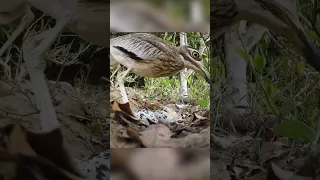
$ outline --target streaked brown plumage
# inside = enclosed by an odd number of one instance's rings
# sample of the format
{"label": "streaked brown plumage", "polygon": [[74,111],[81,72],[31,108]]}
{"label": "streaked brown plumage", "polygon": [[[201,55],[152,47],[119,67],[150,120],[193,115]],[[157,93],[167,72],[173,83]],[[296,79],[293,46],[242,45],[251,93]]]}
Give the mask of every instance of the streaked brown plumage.
{"label": "streaked brown plumage", "polygon": [[141,76],[148,77],[160,77],[171,76],[176,74],[180,71],[185,68],[189,68],[194,70],[202,74],[210,84],[210,81],[202,63],[202,59],[199,53],[194,49],[188,46],[183,46],[175,47],[170,44],[162,39],[155,36],[151,34],[143,33],[135,33],[131,34],[117,37],[110,40],[110,52],[112,57],[111,60],[115,60],[126,67],[131,68],[133,72]]}
{"label": "streaked brown plumage", "polygon": [[220,35],[237,22],[237,21],[244,20],[256,23],[266,27],[278,34],[283,36],[296,45],[301,51],[305,57],[308,63],[314,67],[318,71],[320,71],[320,54],[310,42],[297,18],[297,11],[295,6],[294,1],[288,0],[220,0],[211,1],[211,35],[213,40]]}

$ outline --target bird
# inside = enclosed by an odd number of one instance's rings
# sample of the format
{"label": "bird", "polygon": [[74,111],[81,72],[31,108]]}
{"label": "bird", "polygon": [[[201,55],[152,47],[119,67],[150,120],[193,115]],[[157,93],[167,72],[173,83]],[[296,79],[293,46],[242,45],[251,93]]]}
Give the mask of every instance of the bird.
{"label": "bird", "polygon": [[309,64],[315,68],[320,73],[320,52],[316,50],[315,46],[310,42],[299,21],[297,15],[297,9],[294,1],[290,0],[220,0],[210,1],[210,20],[211,36],[213,40],[225,32],[238,21],[244,20],[259,24],[275,32],[276,33],[285,37],[295,45],[302,53]]}
{"label": "bird", "polygon": [[94,180],[95,178],[99,180],[109,180],[110,164],[111,159],[110,158],[110,150],[106,150],[99,153],[93,154],[92,156],[83,158],[79,163],[79,166],[83,173],[86,173],[87,177],[87,179]]}
{"label": "bird", "polygon": [[124,86],[124,77],[131,71],[140,76],[154,78],[171,76],[176,74],[185,68],[191,69],[203,75],[206,81],[210,84],[210,79],[203,64],[200,53],[195,49],[189,46],[181,46],[175,47],[164,40],[154,35],[147,33],[133,33],[121,36],[110,39],[110,64],[117,64],[114,62],[118,62],[127,68],[118,78],[117,80],[122,98],[122,103],[127,103],[128,101]]}

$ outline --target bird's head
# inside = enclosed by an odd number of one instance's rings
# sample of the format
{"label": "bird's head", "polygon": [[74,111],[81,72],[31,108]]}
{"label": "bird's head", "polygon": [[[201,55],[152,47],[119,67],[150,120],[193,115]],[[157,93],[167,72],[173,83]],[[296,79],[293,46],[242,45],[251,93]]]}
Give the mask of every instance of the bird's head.
{"label": "bird's head", "polygon": [[210,84],[210,79],[206,69],[203,63],[201,54],[195,49],[194,49],[189,46],[186,46],[185,45],[177,47],[178,51],[183,58],[184,60],[184,64],[186,68],[191,69],[197,72],[197,73],[201,73],[204,77],[206,81]]}
{"label": "bird's head", "polygon": [[218,36],[225,31],[236,22],[243,20],[252,22],[263,26],[276,33],[285,37],[295,45],[302,53],[309,64],[313,66],[316,70],[320,72],[320,52],[317,51],[314,45],[310,42],[299,21],[296,4],[295,0],[222,0],[218,1],[211,2],[211,30],[214,38]]}

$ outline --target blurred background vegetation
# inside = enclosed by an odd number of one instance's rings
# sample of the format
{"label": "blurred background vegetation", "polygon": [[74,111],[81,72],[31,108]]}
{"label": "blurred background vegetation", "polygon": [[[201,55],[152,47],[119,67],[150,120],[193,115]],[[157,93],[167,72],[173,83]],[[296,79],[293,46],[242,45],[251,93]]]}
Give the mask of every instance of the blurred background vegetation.
{"label": "blurred background vegetation", "polygon": [[[260,55],[266,63],[261,72],[254,72],[255,70],[248,65],[247,72],[247,84],[250,108],[252,113],[263,114],[275,114],[275,110],[284,118],[301,120],[312,126],[320,118],[320,111],[319,107],[320,101],[320,77],[318,72],[304,62],[304,57],[285,39],[269,31],[261,39],[246,55],[254,60]],[[215,84],[212,93],[212,99],[215,111],[219,112],[222,108],[221,101],[227,95],[225,91],[225,85],[227,74],[225,56],[225,41],[223,35],[218,39],[214,40],[212,51],[212,56],[211,77]],[[299,18],[310,39],[315,45],[318,51],[320,51],[320,14],[314,16],[317,8],[319,12],[320,2],[316,5],[314,0],[299,0],[298,3]],[[270,95],[269,97],[275,108],[273,111],[265,100],[266,94],[259,84],[261,80]],[[315,16],[318,21],[313,21]]]}
{"label": "blurred background vegetation", "polygon": [[[97,85],[105,81],[101,81],[101,77],[109,77],[109,63],[107,59],[109,53],[109,49],[100,47],[87,43],[75,34],[67,31],[60,35],[56,42],[52,47],[47,57],[47,67],[45,71],[46,77],[50,80],[66,81],[74,85],[75,81],[81,82],[84,84],[89,83]],[[13,44],[1,58],[10,66],[10,69],[0,66],[0,73],[1,79],[18,82],[25,78],[28,78],[28,74],[26,73],[26,69],[23,65],[21,47],[23,41],[29,37],[37,34],[54,27],[56,20],[34,8],[31,8],[35,15],[35,18],[31,25],[17,38]],[[0,46],[2,46],[7,40],[20,22],[19,20],[11,26],[7,25],[0,25]]]}
{"label": "blurred background vegetation", "polygon": [[[174,32],[174,31],[178,32],[182,31],[187,32],[208,32],[210,27],[209,21],[210,17],[210,0],[111,0],[110,23],[110,27],[112,31],[123,32]],[[118,13],[124,11],[124,13]]]}
{"label": "blurred background vegetation", "polygon": [[[155,6],[159,8],[160,9],[164,10],[166,14],[170,14],[169,15],[180,19],[187,20],[191,17],[188,16],[191,14],[190,9],[190,2],[194,0],[140,0]],[[203,2],[203,8],[206,20],[209,21],[210,17],[210,0],[202,0]]]}

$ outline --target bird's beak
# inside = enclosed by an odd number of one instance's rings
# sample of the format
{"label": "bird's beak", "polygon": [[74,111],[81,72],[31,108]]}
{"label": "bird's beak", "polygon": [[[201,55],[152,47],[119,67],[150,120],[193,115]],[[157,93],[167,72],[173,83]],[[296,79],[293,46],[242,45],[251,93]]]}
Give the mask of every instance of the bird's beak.
{"label": "bird's beak", "polygon": [[211,82],[209,76],[205,67],[206,66],[204,66],[202,61],[196,61],[192,59],[188,58],[187,58],[185,62],[185,67],[189,69],[191,69],[203,75],[206,81],[206,82],[210,84]]}
{"label": "bird's beak", "polygon": [[208,74],[206,73],[208,72],[205,67],[202,61],[200,60],[198,61],[192,58],[188,52],[188,46],[182,45],[184,46],[181,46],[177,47],[177,49],[180,53],[184,60],[184,64],[185,68],[191,69],[203,75],[207,83],[211,84],[211,82]]}

